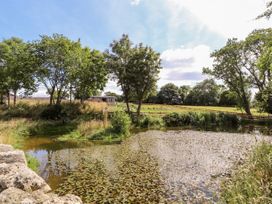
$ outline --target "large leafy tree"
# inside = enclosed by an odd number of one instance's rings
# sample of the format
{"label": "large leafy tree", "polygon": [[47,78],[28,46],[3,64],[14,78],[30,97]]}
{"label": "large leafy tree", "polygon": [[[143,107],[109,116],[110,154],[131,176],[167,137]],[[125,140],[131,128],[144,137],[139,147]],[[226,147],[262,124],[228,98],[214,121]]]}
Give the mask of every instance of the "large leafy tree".
{"label": "large leafy tree", "polygon": [[0,82],[1,90],[1,94],[7,93],[9,100],[10,91],[12,91],[14,95],[14,100],[13,102],[15,106],[16,104],[17,95],[19,90],[23,90],[26,95],[36,90],[35,76],[36,70],[36,62],[35,58],[32,53],[32,46],[28,43],[23,42],[21,39],[13,37],[14,38],[7,39],[2,42],[0,46],[1,60],[1,72],[0,70],[1,78]]}
{"label": "large leafy tree", "polygon": [[244,67],[243,54],[243,44],[235,39],[229,39],[224,47],[218,50],[214,51],[211,55],[214,59],[213,69],[208,68],[204,68],[203,71],[205,73],[213,76],[218,79],[222,80],[227,86],[230,90],[236,94],[239,104],[251,118],[252,116],[250,108],[250,96],[251,80],[250,76],[248,72]]}
{"label": "large leafy tree", "polygon": [[161,66],[160,54],[154,51],[151,47],[143,46],[143,44],[139,44],[132,49],[132,53],[128,65],[129,68],[127,74],[128,72],[129,81],[131,88],[133,91],[134,96],[138,103],[137,112],[137,116],[140,116],[141,107],[143,100],[147,98],[153,91],[159,78],[159,74]]}
{"label": "large leafy tree", "polygon": [[73,66],[78,66],[78,53],[80,50],[80,42],[74,42],[70,40],[66,37],[62,35],[58,34],[54,34],[51,36],[41,36],[41,39],[33,43],[36,49],[36,56],[39,60],[40,68],[38,78],[41,83],[45,86],[50,96],[50,104],[57,103],[55,104],[60,104],[62,99],[66,94],[68,88],[69,90],[69,81],[70,77],[69,73]]}
{"label": "large leafy tree", "polygon": [[126,103],[128,113],[130,113],[131,112],[129,104],[129,100],[131,99],[133,91],[130,83],[130,79],[128,73],[129,66],[128,66],[130,58],[131,58],[132,47],[132,43],[129,38],[128,35],[123,35],[121,39],[118,41],[114,40],[110,45],[111,49],[106,51],[105,56],[106,54],[107,64],[113,80],[116,80],[118,85],[120,86],[123,93],[125,103]]}
{"label": "large leafy tree", "polygon": [[158,102],[165,104],[179,104],[181,103],[181,99],[178,87],[172,83],[165,84],[167,85],[162,86],[158,94]]}
{"label": "large leafy tree", "polygon": [[203,105],[205,106],[218,105],[220,92],[220,86],[216,84],[216,82],[212,79],[207,79],[195,85],[190,91],[186,98],[186,99],[185,103],[189,105]]}
{"label": "large leafy tree", "polygon": [[262,29],[253,31],[245,40],[243,43],[243,53],[242,57],[243,61],[243,65],[250,75],[250,79],[255,88],[259,91],[256,96],[258,106],[261,111],[271,112],[272,108],[270,101],[272,97],[271,94],[269,95],[271,88],[271,82],[272,80],[270,58],[271,58],[272,36],[272,28],[268,29]]}
{"label": "large leafy tree", "polygon": [[121,87],[127,107],[127,111],[131,113],[129,101],[133,99],[136,99],[138,103],[137,114],[139,116],[141,108],[142,102],[145,98],[147,98],[154,88],[158,79],[159,72],[161,68],[161,64],[160,57],[159,53],[155,52],[151,47],[145,46],[141,44],[134,46],[129,39],[128,35],[123,35],[119,41],[114,41],[110,46],[111,50],[106,52],[107,60],[109,69],[112,74],[113,78],[117,80],[117,84]]}
{"label": "large leafy tree", "polygon": [[80,55],[78,56],[79,62],[78,66],[73,67],[71,71],[71,82],[70,82],[75,91],[76,97],[80,99],[82,103],[86,98],[87,98],[92,95],[96,94],[99,91],[103,90],[107,81],[107,71],[105,63],[105,59],[103,54],[96,50],[90,50],[89,48],[85,48],[80,51]]}
{"label": "large leafy tree", "polygon": [[182,105],[183,104],[185,104],[186,99],[189,93],[190,93],[191,87],[186,85],[184,85],[179,88],[179,93]]}

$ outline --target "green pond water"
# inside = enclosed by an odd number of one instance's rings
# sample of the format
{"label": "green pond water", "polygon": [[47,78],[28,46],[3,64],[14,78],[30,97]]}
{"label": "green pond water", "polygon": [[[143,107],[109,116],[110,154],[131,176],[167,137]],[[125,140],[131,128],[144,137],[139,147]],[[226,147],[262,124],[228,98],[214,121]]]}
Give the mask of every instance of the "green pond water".
{"label": "green pond water", "polygon": [[[170,135],[182,130],[168,130],[166,131],[147,131],[141,136],[137,136],[144,133],[136,133],[121,144],[114,144],[108,145],[89,142],[62,142],[43,137],[39,137],[20,139],[20,149],[33,156],[39,161],[40,165],[37,173],[46,180],[53,190],[60,194],[73,193],[81,197],[87,203],[116,203],[120,202],[149,203],[169,202],[169,200],[176,202],[181,202],[180,197],[187,197],[190,201],[190,197],[196,197],[199,191],[202,196],[215,203],[217,199],[212,189],[211,191],[205,184],[200,182],[195,186],[188,187],[188,185],[182,182],[178,183],[180,189],[176,190],[176,177],[180,176],[179,170],[175,169],[167,168],[169,157],[179,158],[178,141],[174,141],[165,148],[164,141],[167,141],[169,134],[164,134],[170,131]],[[272,130],[268,127],[245,126],[235,130],[228,129],[223,131],[238,132],[247,132],[259,134],[270,134]],[[15,138],[0,138],[0,142],[12,144],[15,142]],[[177,163],[182,161],[171,160],[172,163]],[[161,134],[159,138],[151,136],[156,136],[156,134]],[[180,168],[188,168],[180,165]],[[196,193],[193,189],[198,188]],[[16,141],[18,144],[18,137]]]}

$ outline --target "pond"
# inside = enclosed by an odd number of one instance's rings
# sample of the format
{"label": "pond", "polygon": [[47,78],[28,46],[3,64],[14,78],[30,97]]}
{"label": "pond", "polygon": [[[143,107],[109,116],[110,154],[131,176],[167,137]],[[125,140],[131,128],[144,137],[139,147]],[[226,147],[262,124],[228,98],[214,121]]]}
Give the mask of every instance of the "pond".
{"label": "pond", "polygon": [[[218,198],[218,190],[222,179],[230,173],[231,169],[245,157],[254,144],[262,140],[270,140],[272,137],[260,135],[260,128],[245,128],[241,131],[250,130],[254,134],[248,134],[185,130],[149,131],[137,133],[120,144],[105,145],[88,142],[61,142],[39,137],[24,140],[21,147],[25,152],[37,158],[40,163],[38,174],[42,176],[56,192],[61,194],[72,193],[78,195],[87,203],[122,202],[145,203],[150,202],[155,203],[194,202],[216,202]],[[13,143],[11,138],[0,138],[2,143]]]}

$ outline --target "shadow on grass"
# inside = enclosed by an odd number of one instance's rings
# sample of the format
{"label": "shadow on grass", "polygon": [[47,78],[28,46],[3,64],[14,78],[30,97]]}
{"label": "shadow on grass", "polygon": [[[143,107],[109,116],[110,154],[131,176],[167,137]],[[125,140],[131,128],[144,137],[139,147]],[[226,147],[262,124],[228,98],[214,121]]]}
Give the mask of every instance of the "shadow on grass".
{"label": "shadow on grass", "polygon": [[50,136],[52,137],[61,135],[68,134],[77,129],[78,123],[76,122],[72,122],[54,121],[36,121],[38,122],[34,122],[28,129],[29,133],[29,136]]}

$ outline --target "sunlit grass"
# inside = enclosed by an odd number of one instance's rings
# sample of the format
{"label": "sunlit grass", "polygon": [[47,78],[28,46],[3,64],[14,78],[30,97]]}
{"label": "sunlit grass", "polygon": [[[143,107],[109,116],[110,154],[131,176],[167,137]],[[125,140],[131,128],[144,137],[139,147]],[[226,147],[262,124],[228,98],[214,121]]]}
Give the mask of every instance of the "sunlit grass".
{"label": "sunlit grass", "polygon": [[[242,110],[235,107],[229,107],[209,106],[195,106],[175,105],[155,104],[143,104],[142,109],[142,113],[159,115],[163,115],[174,112],[180,113],[187,112],[221,112],[239,114],[244,114],[246,113]],[[256,109],[252,108],[251,110],[253,115],[256,116],[267,116],[267,114],[265,113],[259,113]],[[132,107],[134,106],[136,105],[132,105]]]}

